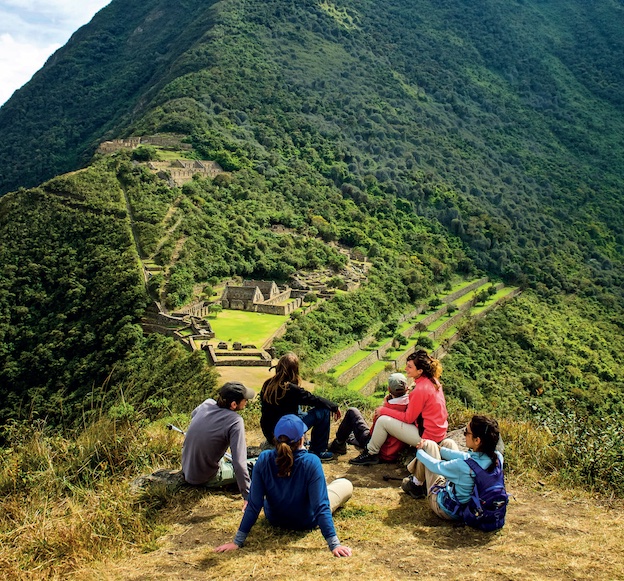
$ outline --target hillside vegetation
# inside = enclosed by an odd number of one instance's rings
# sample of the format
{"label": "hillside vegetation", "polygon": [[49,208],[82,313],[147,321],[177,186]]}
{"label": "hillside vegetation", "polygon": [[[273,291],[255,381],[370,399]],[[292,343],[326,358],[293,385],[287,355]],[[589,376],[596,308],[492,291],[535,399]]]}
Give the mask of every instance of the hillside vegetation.
{"label": "hillside vegetation", "polygon": [[[523,485],[538,479],[587,490],[583,494],[623,496],[624,338],[624,148],[623,83],[624,7],[614,0],[492,0],[264,1],[179,2],[114,0],[50,59],[44,68],[0,109],[0,438],[0,489],[5,495],[0,533],[9,548],[0,558],[17,576],[49,567],[53,579],[128,545],[153,548],[168,496],[131,500],[124,486],[137,473],[177,461],[175,444],[154,434],[216,390],[218,378],[202,352],[189,353],[164,335],[143,336],[139,321],[156,296],[169,311],[210,296],[233,276],[289,282],[296,272],[324,270],[339,278],[348,251],[370,263],[366,282],[355,292],[340,293],[305,315],[295,313],[275,349],[300,353],[305,376],[325,395],[344,404],[372,405],[366,399],[337,385],[332,376],[311,371],[337,351],[370,334],[395,329],[400,317],[464,280],[485,276],[524,289],[523,295],[478,322],[470,321],[444,363],[449,406],[458,425],[473,410],[491,413],[507,424],[509,473]],[[145,162],[159,155],[157,148],[93,155],[99,142],[107,139],[161,133],[182,135],[186,157],[216,161],[224,171],[213,179],[197,177],[180,187],[150,172]],[[385,519],[384,512],[354,503],[353,515]],[[57,532],[23,538],[39,525]],[[147,282],[141,265],[147,262],[156,274]],[[57,525],[76,513],[69,532]],[[258,415],[252,406],[246,419],[253,425]],[[119,497],[137,513],[123,512]]]}

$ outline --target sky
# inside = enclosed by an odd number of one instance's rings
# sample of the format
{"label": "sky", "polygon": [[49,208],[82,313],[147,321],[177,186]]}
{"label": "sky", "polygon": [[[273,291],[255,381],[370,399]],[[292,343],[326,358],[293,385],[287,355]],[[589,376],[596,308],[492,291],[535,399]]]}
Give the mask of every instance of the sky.
{"label": "sky", "polygon": [[33,74],[42,67],[48,58],[59,48],[65,44],[76,30],[91,20],[94,14],[108,4],[112,0],[0,0],[0,106],[9,99],[13,92],[29,81]]}

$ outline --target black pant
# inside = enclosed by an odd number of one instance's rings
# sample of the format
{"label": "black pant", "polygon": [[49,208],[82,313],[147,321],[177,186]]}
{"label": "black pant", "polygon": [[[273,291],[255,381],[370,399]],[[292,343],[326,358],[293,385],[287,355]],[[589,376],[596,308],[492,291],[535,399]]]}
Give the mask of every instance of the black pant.
{"label": "black pant", "polygon": [[342,443],[347,441],[352,432],[357,444],[361,447],[365,447],[370,438],[370,430],[368,425],[364,419],[361,412],[357,408],[351,407],[347,411],[336,432],[336,440]]}

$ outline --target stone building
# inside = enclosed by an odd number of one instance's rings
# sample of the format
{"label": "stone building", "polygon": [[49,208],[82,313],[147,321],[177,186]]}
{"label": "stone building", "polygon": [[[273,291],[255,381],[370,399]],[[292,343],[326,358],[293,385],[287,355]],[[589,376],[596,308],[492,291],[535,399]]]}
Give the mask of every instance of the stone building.
{"label": "stone building", "polygon": [[227,284],[220,300],[223,309],[243,310],[271,314],[286,315],[291,313],[302,304],[304,293],[294,293],[298,296],[293,296],[293,289],[287,287],[280,289],[275,282],[267,281],[245,280],[242,285]]}

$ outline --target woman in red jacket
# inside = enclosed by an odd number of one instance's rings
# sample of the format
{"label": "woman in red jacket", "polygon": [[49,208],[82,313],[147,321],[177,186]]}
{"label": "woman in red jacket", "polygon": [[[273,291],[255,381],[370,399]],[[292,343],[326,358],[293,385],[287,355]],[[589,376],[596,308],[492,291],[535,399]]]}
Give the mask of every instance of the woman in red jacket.
{"label": "woman in red jacket", "polygon": [[371,465],[379,463],[378,452],[389,435],[415,447],[423,438],[440,443],[446,438],[448,425],[448,416],[444,394],[439,379],[442,372],[442,367],[439,361],[431,357],[423,350],[419,350],[408,356],[406,364],[406,375],[414,380],[414,387],[410,393],[407,409],[403,412],[387,408],[381,408],[370,441],[362,454],[349,462],[355,465]]}

